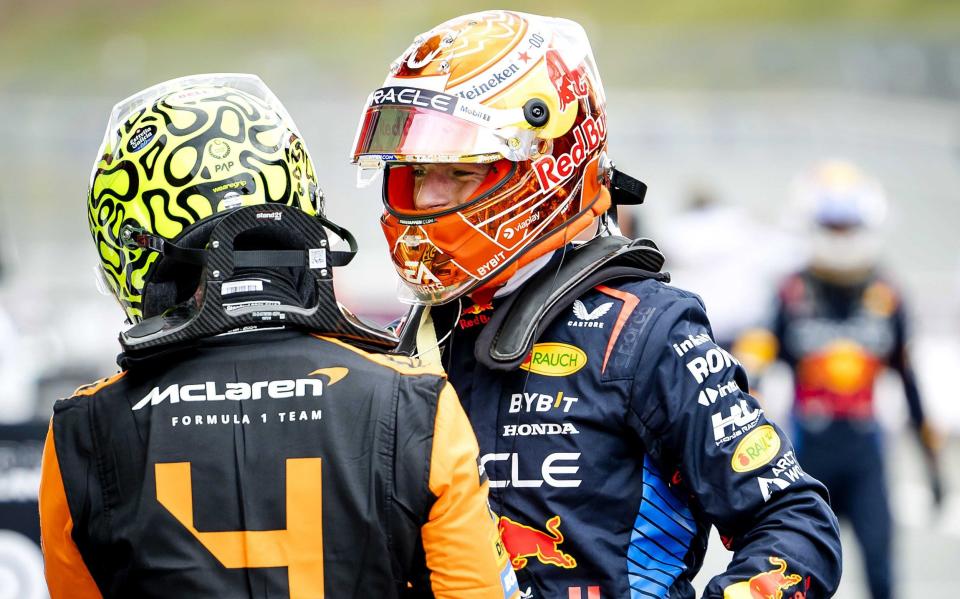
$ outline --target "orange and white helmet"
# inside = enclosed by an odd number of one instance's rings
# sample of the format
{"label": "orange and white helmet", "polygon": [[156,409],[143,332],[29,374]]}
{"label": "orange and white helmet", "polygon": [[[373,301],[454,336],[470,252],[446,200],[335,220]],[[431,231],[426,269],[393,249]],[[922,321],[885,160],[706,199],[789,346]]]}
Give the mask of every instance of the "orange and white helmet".
{"label": "orange and white helmet", "polygon": [[[565,244],[611,207],[607,182],[610,166],[605,154],[607,137],[604,93],[585,31],[574,21],[500,10],[465,15],[443,23],[418,37],[392,65],[383,86],[370,94],[359,124],[352,157],[359,169],[358,182],[362,187],[383,170],[384,213],[381,222],[397,270],[419,304],[440,304],[479,288],[501,285],[521,266]],[[465,204],[429,212],[413,208],[414,165],[426,163],[484,163],[492,165],[485,179]]]}

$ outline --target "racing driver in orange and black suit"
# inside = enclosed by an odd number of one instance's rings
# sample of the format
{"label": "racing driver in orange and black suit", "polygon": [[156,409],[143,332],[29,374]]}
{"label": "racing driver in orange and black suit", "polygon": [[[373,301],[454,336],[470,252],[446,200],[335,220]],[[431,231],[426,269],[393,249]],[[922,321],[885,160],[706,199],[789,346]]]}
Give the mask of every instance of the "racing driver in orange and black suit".
{"label": "racing driver in orange and black suit", "polygon": [[[820,598],[832,596],[841,575],[838,527],[820,483],[802,471],[788,439],[749,394],[743,368],[714,342],[702,302],[694,294],[666,285],[660,253],[650,242],[619,237],[607,212],[612,204],[638,203],[644,186],[615,168],[606,153],[607,128],[604,93],[584,29],[571,21],[506,11],[490,11],[457,17],[419,36],[391,66],[385,83],[370,94],[360,120],[353,157],[362,184],[383,173],[383,228],[394,265],[417,304],[400,331],[401,347],[444,365],[476,433],[502,534],[524,596],[556,599],[693,598],[693,579],[701,566],[711,525],[716,527],[734,554],[726,570],[711,579],[702,595],[711,599]],[[606,229],[587,243],[570,243],[598,219]]]}
{"label": "racing driver in orange and black suit", "polygon": [[408,358],[390,358],[374,348],[396,341],[339,310],[333,293],[329,267],[342,264],[349,252],[330,252],[324,226],[352,240],[348,233],[322,218],[322,201],[303,142],[282,106],[256,76],[206,74],[162,83],[116,106],[93,173],[88,201],[90,223],[106,281],[135,325],[121,335],[123,372],[81,389],[56,405],[44,451],[40,506],[47,581],[52,599],[210,597],[279,599],[424,597],[497,599],[517,597],[516,583],[486,501],[488,484],[477,464],[478,445],[454,392],[440,372]]}

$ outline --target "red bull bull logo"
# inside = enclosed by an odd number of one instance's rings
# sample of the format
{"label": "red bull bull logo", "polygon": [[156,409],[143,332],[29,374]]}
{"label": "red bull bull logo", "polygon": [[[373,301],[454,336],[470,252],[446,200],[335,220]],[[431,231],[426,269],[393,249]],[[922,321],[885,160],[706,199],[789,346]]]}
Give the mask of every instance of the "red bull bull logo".
{"label": "red bull bull logo", "polygon": [[493,309],[492,303],[482,303],[478,304],[475,304],[466,308],[462,309],[461,316],[478,315],[482,313]]}
{"label": "red bull bull logo", "polygon": [[501,516],[499,520],[499,527],[503,543],[511,557],[511,562],[516,570],[524,568],[528,562],[528,558],[535,558],[542,563],[568,569],[575,568],[577,564],[576,559],[560,550],[558,546],[564,542],[564,535],[558,530],[562,519],[557,515],[546,521],[546,532],[516,522],[507,517]]}
{"label": "red bull bull logo", "polygon": [[463,310],[458,321],[458,325],[461,329],[465,329],[480,325],[486,324],[490,319],[490,315],[483,313],[492,310],[492,304],[476,304],[468,307]]}
{"label": "red bull bull logo", "polygon": [[561,111],[565,110],[567,105],[574,102],[579,98],[587,96],[589,90],[584,69],[581,65],[572,70],[567,67],[562,57],[554,50],[548,50],[545,58],[550,79],[558,93]]}
{"label": "red bull bull logo", "polygon": [[[769,561],[777,568],[753,576],[747,581],[739,582],[724,588],[724,599],[783,599],[783,591],[795,586],[802,581],[802,576],[795,574],[785,574],[787,567],[786,561],[780,558],[770,556]],[[799,591],[793,597],[803,598],[805,594]]]}
{"label": "red bull bull logo", "polygon": [[831,343],[820,352],[807,356],[799,366],[798,376],[803,384],[838,394],[845,395],[872,388],[882,369],[881,361],[860,344],[847,340],[838,340]]}

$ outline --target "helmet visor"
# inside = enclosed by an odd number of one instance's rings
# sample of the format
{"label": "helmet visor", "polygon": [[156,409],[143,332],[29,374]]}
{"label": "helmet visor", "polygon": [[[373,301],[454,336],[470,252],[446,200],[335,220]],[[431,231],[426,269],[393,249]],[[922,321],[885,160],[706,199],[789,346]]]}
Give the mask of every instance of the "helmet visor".
{"label": "helmet visor", "polygon": [[369,106],[365,112],[359,129],[353,153],[354,163],[363,155],[377,155],[387,160],[435,162],[467,162],[469,156],[486,158],[491,155],[499,156],[504,147],[504,142],[491,131],[474,124],[442,112],[411,106],[389,106]]}
{"label": "helmet visor", "polygon": [[96,160],[98,163],[109,148],[116,148],[121,135],[121,130],[125,123],[147,109],[161,98],[167,96],[176,101],[188,104],[215,93],[214,88],[227,88],[246,93],[263,104],[253,109],[267,110],[276,114],[279,119],[284,121],[289,129],[300,137],[297,127],[281,102],[259,77],[250,74],[230,73],[212,73],[187,76],[163,82],[143,90],[119,102],[113,107]]}
{"label": "helmet visor", "polygon": [[[112,110],[107,130],[115,131],[132,115],[148,107],[164,96],[177,92],[181,92],[179,99],[186,101],[203,98],[203,92],[190,92],[191,88],[207,87],[228,88],[244,92],[258,99],[285,118],[288,123],[293,122],[281,103],[261,79],[255,75],[236,73],[209,73],[182,77],[157,84],[141,91],[117,103]],[[299,134],[294,125],[292,129]]]}

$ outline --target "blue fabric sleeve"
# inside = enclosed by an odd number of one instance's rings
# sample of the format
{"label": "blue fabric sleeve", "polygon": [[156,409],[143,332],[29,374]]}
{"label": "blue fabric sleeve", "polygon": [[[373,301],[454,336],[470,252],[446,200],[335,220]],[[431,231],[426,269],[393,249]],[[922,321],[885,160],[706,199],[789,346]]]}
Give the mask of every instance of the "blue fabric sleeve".
{"label": "blue fabric sleeve", "polygon": [[828,505],[826,488],[803,471],[784,432],[766,418],[761,404],[749,394],[746,374],[735,358],[715,343],[701,300],[693,295],[667,287],[665,291],[648,298],[660,311],[641,352],[631,393],[630,419],[650,453],[665,472],[676,472],[679,489],[689,495],[692,507],[718,529],[733,557],[726,571],[711,580],[704,597],[737,597],[751,586],[777,584],[787,597],[800,590],[809,599],[831,596],[840,581],[841,551],[836,518]]}

